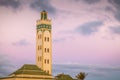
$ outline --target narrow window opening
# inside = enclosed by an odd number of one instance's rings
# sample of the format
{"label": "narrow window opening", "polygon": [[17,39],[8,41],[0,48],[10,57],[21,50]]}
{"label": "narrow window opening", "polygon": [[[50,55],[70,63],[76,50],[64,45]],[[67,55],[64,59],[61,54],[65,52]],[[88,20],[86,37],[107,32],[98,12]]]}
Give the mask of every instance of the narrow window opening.
{"label": "narrow window opening", "polygon": [[38,38],[39,40],[39,36],[38,34]]}
{"label": "narrow window opening", "polygon": [[45,51],[46,53],[46,49],[45,47]]}
{"label": "narrow window opening", "polygon": [[49,36],[47,39],[48,43],[49,41]]}
{"label": "narrow window opening", "polygon": [[47,50],[48,54],[49,52],[49,47]]}
{"label": "narrow window opening", "polygon": [[42,60],[40,55],[40,62]]}
{"label": "narrow window opening", "polygon": [[45,65],[46,63],[46,58],[45,60]]}
{"label": "narrow window opening", "polygon": [[38,60],[39,62],[39,58],[38,56]]}
{"label": "narrow window opening", "polygon": [[41,39],[41,34],[39,34],[38,37],[38,39]]}
{"label": "narrow window opening", "polygon": [[41,45],[40,44],[40,49],[42,49]]}
{"label": "narrow window opening", "polygon": [[46,42],[46,38],[45,36],[45,40]]}
{"label": "narrow window opening", "polygon": [[47,64],[49,64],[49,58],[47,61]]}
{"label": "narrow window opening", "polygon": [[39,49],[39,44],[38,46],[38,51]]}
{"label": "narrow window opening", "polygon": [[41,38],[41,33],[39,36],[40,40]]}

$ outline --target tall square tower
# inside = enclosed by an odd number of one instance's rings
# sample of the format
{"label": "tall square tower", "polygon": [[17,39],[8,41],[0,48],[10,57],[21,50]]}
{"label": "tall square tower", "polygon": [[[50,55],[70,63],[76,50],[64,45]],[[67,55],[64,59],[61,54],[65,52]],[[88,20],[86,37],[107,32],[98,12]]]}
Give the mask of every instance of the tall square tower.
{"label": "tall square tower", "polygon": [[41,18],[40,19],[36,21],[36,28],[37,26],[36,31],[36,65],[40,68],[47,72],[47,73],[52,74],[52,39],[51,24],[51,20],[48,19],[48,13],[46,11],[42,11],[41,14]]}

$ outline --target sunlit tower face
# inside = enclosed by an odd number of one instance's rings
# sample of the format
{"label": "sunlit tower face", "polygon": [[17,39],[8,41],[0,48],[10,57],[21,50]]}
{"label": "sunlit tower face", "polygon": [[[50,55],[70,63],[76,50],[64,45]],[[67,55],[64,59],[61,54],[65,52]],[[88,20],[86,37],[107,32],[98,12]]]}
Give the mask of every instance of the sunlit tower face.
{"label": "sunlit tower face", "polygon": [[41,13],[41,17],[38,21],[37,19],[36,25],[37,29],[36,27],[36,65],[40,68],[47,72],[47,73],[52,74],[52,40],[51,25],[51,19],[50,21],[47,17],[47,12],[46,11],[42,11]]}

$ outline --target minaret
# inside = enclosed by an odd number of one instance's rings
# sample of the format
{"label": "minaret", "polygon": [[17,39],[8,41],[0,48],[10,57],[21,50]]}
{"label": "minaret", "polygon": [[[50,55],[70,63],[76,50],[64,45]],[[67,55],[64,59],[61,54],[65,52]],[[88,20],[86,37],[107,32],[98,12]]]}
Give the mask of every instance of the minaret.
{"label": "minaret", "polygon": [[36,65],[40,68],[47,72],[47,73],[52,74],[52,39],[51,24],[51,20],[50,20],[46,17],[48,17],[47,14],[49,14],[45,11],[42,11],[41,14],[41,18],[40,19],[36,21],[36,28],[37,26],[36,31]]}

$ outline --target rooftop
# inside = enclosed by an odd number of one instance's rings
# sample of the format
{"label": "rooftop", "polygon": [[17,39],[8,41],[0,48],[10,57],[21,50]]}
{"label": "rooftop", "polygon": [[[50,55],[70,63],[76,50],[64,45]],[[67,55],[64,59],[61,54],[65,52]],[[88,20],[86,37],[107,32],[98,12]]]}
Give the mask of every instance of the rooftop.
{"label": "rooftop", "polygon": [[23,74],[36,75],[50,75],[44,71],[36,66],[37,65],[28,64],[23,65],[20,69],[19,69],[11,74],[9,75],[13,75],[14,73],[14,75]]}

